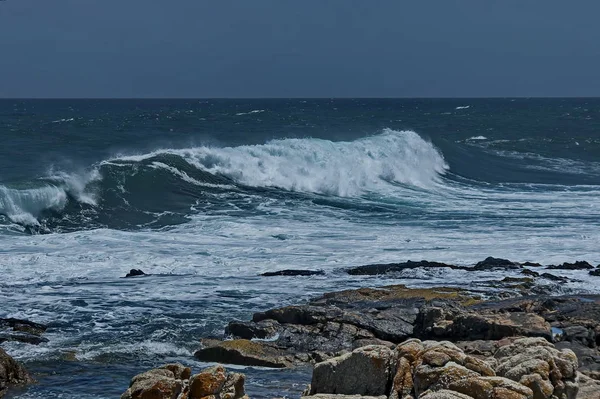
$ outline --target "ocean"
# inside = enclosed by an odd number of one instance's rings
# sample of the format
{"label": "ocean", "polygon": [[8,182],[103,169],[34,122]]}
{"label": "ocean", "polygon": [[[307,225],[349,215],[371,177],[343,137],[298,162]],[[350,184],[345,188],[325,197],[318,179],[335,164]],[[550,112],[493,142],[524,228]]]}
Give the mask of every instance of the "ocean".
{"label": "ocean", "polygon": [[[149,368],[177,360],[198,369],[206,365],[192,359],[202,337],[222,334],[228,320],[248,320],[253,312],[300,302],[328,291],[385,284],[475,286],[488,279],[505,277],[494,272],[470,273],[459,270],[408,270],[396,276],[349,276],[343,268],[367,264],[426,260],[469,265],[490,256],[548,264],[586,260],[594,265],[600,263],[600,99],[517,99],[66,100],[0,100],[0,317],[15,317],[48,324],[47,343],[32,345],[10,342],[2,346],[35,374],[38,384],[11,393],[14,398],[118,398],[132,376]],[[276,370],[246,368],[248,393],[252,398],[297,397],[310,379],[310,369]],[[556,288],[558,294],[573,292],[600,293],[599,284],[584,271],[564,271],[573,280]],[[260,273],[289,268],[323,270],[326,275],[307,277],[260,277]],[[152,276],[124,280],[123,276],[134,267]]]}

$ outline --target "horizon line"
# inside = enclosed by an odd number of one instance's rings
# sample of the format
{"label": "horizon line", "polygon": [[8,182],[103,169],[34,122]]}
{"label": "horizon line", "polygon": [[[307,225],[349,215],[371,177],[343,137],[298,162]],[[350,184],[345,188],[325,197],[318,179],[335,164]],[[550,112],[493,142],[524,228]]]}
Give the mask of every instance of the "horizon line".
{"label": "horizon line", "polygon": [[599,99],[600,95],[596,96],[477,96],[473,97],[469,96],[461,97],[439,96],[441,97],[427,96],[401,97],[379,97],[363,96],[351,97],[345,96],[335,97],[237,97],[0,97],[0,101],[13,100],[116,100],[352,100],[356,99],[373,100],[471,100],[494,99]]}

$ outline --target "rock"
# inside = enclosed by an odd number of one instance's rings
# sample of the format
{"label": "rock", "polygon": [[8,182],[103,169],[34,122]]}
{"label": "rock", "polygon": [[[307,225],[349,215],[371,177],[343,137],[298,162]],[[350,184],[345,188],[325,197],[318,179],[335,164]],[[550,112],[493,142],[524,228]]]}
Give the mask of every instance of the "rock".
{"label": "rock", "polygon": [[479,262],[474,266],[473,270],[478,271],[484,270],[503,269],[518,269],[522,267],[519,264],[505,259],[489,257],[484,260]]}
{"label": "rock", "polygon": [[447,341],[421,341],[417,339],[410,339],[398,345],[392,353],[386,352],[385,346],[361,348],[365,351],[377,349],[376,356],[371,356],[359,350],[315,365],[310,393],[319,393],[354,395],[388,395],[388,399],[431,398],[509,399],[576,399],[579,388],[578,382],[580,378],[586,383],[585,394],[589,396],[596,385],[577,372],[577,359],[572,351],[555,349],[554,345],[542,338],[511,338],[487,344],[468,342],[470,347],[483,348],[480,353],[494,352],[494,356],[483,359],[467,354],[457,346]]}
{"label": "rock", "polygon": [[236,373],[227,373],[224,367],[219,365],[205,369],[195,375],[191,376],[191,369],[180,364],[170,364],[139,374],[132,378],[129,388],[122,394],[121,399],[212,399],[248,399],[244,391],[244,375]]}
{"label": "rock", "polygon": [[540,273],[533,271],[529,269],[523,269],[521,272],[521,274],[533,277],[539,277],[540,275]]}
{"label": "rock", "polygon": [[316,364],[313,373],[311,385],[311,395],[320,393],[371,396],[377,396],[386,395],[388,386],[394,375],[396,360],[394,351],[384,346],[368,346],[357,349],[350,353]]}
{"label": "rock", "polygon": [[585,261],[577,261],[574,263],[570,263],[566,262],[561,265],[552,265],[548,266],[548,269],[554,269],[573,270],[577,270],[594,269],[594,266]]}
{"label": "rock", "polygon": [[218,365],[204,370],[202,372],[191,377],[189,383],[189,396],[195,398],[202,398],[206,396],[218,394],[222,389],[227,379],[226,372],[223,366]]}
{"label": "rock", "polygon": [[[475,399],[501,398],[506,399],[533,399],[534,395],[531,389],[521,384],[506,378],[500,377],[471,377],[455,381],[449,385],[450,390],[464,394]],[[543,398],[550,398],[548,396]]]}
{"label": "rock", "polygon": [[306,276],[325,275],[324,271],[320,270],[305,270],[285,269],[287,270],[282,270],[271,272],[262,273],[261,276],[267,277],[280,276]]}
{"label": "rock", "polygon": [[600,399],[600,381],[595,380],[590,378],[578,372],[579,391],[577,395],[577,399]]}
{"label": "rock", "polygon": [[0,318],[0,343],[8,341],[17,341],[37,345],[48,341],[49,340],[41,336],[46,330],[48,326],[26,320],[11,318]]}
{"label": "rock", "polygon": [[407,357],[404,345],[399,345],[397,349],[399,357],[407,359],[416,358],[412,362],[414,369],[414,391],[417,396],[428,390],[435,391],[448,388],[454,382],[465,378],[481,376],[494,376],[495,372],[488,364],[474,357],[467,355],[452,343],[445,341],[438,342],[434,341],[426,341],[422,342],[423,349],[417,352],[414,350],[418,348],[418,342],[409,342],[412,354]]}
{"label": "rock", "polygon": [[473,399],[473,397],[459,393],[455,391],[445,390],[440,390],[438,391],[427,391],[420,395],[418,399]]}
{"label": "rock", "polygon": [[414,262],[409,260],[409,261],[402,263],[380,264],[367,265],[355,267],[347,270],[347,273],[351,275],[378,275],[399,272],[403,270],[406,270],[418,268],[439,268],[462,269],[467,269],[464,267],[437,262],[430,262],[425,260]]}
{"label": "rock", "polygon": [[469,309],[453,306],[446,306],[442,303],[434,304],[422,306],[415,325],[417,335],[426,338],[461,340],[497,340],[512,336],[539,336],[551,339],[552,335],[550,324],[542,317],[532,313],[520,312],[505,312],[479,311],[476,305]]}
{"label": "rock", "polygon": [[495,371],[498,375],[520,383],[530,388],[535,395],[535,399],[544,399],[549,398],[553,395],[559,398],[576,398],[578,388],[576,380],[578,364],[576,355],[570,350],[566,349],[561,351],[557,350],[552,344],[542,338],[523,338],[515,341],[508,345],[500,347],[494,357],[499,361]]}
{"label": "rock", "polygon": [[225,335],[245,339],[263,339],[270,338],[276,335],[280,328],[280,325],[276,320],[266,319],[258,322],[253,322],[233,321],[229,323],[225,330]]}
{"label": "rock", "polygon": [[544,278],[548,280],[562,282],[568,282],[569,280],[569,278],[562,276],[558,276],[548,273],[543,273],[539,276],[542,278]]}
{"label": "rock", "polygon": [[279,368],[290,367],[292,363],[291,359],[285,357],[285,353],[278,347],[269,343],[263,342],[257,342],[244,339],[237,339],[228,341],[208,340],[202,340],[204,347],[196,352],[194,355],[198,360],[209,362],[215,362],[240,365]]}
{"label": "rock", "polygon": [[387,397],[383,395],[381,396],[369,396],[353,395],[331,394],[317,394],[309,396],[301,396],[301,399],[387,399]]}
{"label": "rock", "polygon": [[[466,304],[480,301],[473,294],[454,288],[411,289],[401,285],[383,287],[378,289],[366,288],[329,293],[315,299],[304,305],[283,307],[253,314],[252,322],[232,321],[225,330],[226,336],[245,340],[270,338],[271,342],[259,345],[275,348],[279,353],[268,352],[268,356],[285,357],[287,365],[291,356],[293,363],[319,361],[332,357],[343,351],[350,351],[359,347],[373,344],[389,346],[405,340],[413,334],[413,327],[420,307],[428,301],[439,298]],[[235,361],[230,357],[225,358],[222,352],[219,357],[212,360],[226,363]],[[215,353],[214,349],[209,351],[203,350],[199,355],[206,356],[206,352]],[[244,359],[244,365],[249,359]]]}
{"label": "rock", "polygon": [[527,262],[522,263],[521,265],[527,267],[539,267],[543,266],[539,263],[536,263],[527,261]]}
{"label": "rock", "polygon": [[129,273],[127,273],[125,277],[127,278],[132,277],[142,276],[146,276],[148,274],[144,273],[141,269],[131,269]]}
{"label": "rock", "polygon": [[4,396],[9,387],[16,385],[23,385],[33,383],[33,380],[23,366],[6,353],[1,347],[0,350],[0,397]]}
{"label": "rock", "polygon": [[597,347],[589,347],[577,341],[569,342],[570,341],[556,342],[556,349],[568,349],[573,351],[577,357],[579,366],[578,371],[596,380],[600,380],[600,352]]}
{"label": "rock", "polygon": [[121,397],[121,399],[176,399],[183,390],[183,382],[174,378],[174,373],[166,369],[155,369],[136,375],[131,381],[130,386]]}
{"label": "rock", "polygon": [[600,276],[600,269],[594,269],[596,270],[591,270],[589,273],[590,275],[595,276]]}

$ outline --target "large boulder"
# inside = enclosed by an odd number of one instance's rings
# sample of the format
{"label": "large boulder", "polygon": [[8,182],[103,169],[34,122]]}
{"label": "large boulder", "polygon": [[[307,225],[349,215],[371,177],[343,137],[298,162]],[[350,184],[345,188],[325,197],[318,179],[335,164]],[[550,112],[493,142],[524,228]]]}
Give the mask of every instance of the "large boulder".
{"label": "large boulder", "polygon": [[577,376],[578,361],[576,355],[569,349],[558,350],[549,342],[541,338],[523,338],[499,348],[494,357],[498,362],[496,369],[497,374],[526,386],[534,392],[534,399],[545,399],[554,398],[575,399],[578,391]]}
{"label": "large boulder", "polygon": [[396,367],[396,357],[394,351],[384,346],[373,345],[360,348],[350,353],[330,359],[315,366],[313,373],[310,394],[345,394],[350,395],[373,396],[387,395],[388,387]]}
{"label": "large boulder", "polygon": [[219,399],[248,399],[244,391],[244,375],[237,373],[227,373],[224,367],[219,365],[208,368],[192,376],[191,369],[180,364],[170,364],[137,375],[132,378],[129,388],[122,394],[121,399],[200,399],[204,398]]}
{"label": "large boulder", "polygon": [[0,350],[0,397],[4,396],[8,388],[13,385],[25,385],[33,382],[33,380],[23,366],[6,353],[1,347]]}

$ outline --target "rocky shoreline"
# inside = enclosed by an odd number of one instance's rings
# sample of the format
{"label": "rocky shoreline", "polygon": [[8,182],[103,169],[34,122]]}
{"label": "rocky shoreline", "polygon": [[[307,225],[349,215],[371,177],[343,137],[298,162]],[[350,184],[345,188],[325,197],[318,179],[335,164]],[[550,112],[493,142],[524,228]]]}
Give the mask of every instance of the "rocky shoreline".
{"label": "rocky shoreline", "polygon": [[[561,270],[585,270],[593,279],[600,273],[600,269],[582,261],[546,266],[527,262],[522,264],[502,259],[488,258],[470,267],[425,261],[361,266],[345,270],[348,274],[392,276],[404,270],[420,268],[446,268],[482,272],[510,270],[513,276],[484,282],[491,289],[444,287],[413,288],[401,285],[334,291],[312,299],[305,303],[255,313],[250,320],[233,320],[226,326],[223,335],[202,338],[194,357],[201,362],[275,368],[285,368],[309,365],[314,367],[312,385],[302,394],[317,399],[343,399],[352,396],[384,397],[390,399],[441,399],[520,398],[543,399],[600,398],[600,295],[552,295],[551,287],[567,282],[569,278],[560,274]],[[216,366],[193,375],[190,369],[180,365],[167,365],[134,377],[122,399],[201,398],[246,399],[243,374],[227,373],[223,367]],[[0,342],[14,340],[31,344],[44,343],[45,326],[24,320],[0,319]],[[27,384],[34,381],[25,369],[0,349],[0,398],[10,386]],[[263,274],[265,278],[289,277],[306,278],[323,275],[322,271],[282,270]],[[514,278],[514,271],[523,276]]]}

